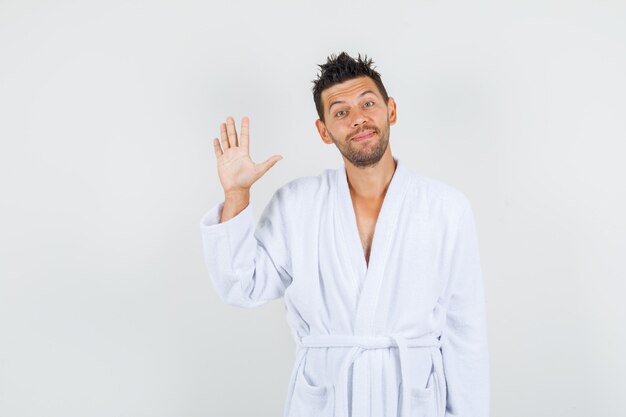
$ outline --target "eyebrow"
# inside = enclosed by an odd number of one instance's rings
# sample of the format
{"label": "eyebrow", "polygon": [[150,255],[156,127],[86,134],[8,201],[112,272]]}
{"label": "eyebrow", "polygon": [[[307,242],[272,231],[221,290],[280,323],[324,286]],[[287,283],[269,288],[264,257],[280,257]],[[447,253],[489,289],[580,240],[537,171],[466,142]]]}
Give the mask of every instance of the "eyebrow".
{"label": "eyebrow", "polygon": [[[337,104],[344,103],[344,101],[336,100],[331,103],[329,107],[329,112],[333,105]],[[372,90],[367,90],[365,91],[358,96],[361,97],[369,93],[376,95]]]}

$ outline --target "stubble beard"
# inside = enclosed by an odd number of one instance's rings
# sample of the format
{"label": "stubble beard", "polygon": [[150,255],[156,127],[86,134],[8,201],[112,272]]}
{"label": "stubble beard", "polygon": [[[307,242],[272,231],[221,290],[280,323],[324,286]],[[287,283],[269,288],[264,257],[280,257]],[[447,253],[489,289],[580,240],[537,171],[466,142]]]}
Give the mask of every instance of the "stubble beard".
{"label": "stubble beard", "polygon": [[342,142],[337,141],[335,137],[328,130],[328,132],[334,143],[342,155],[356,167],[368,167],[376,165],[380,160],[384,154],[387,148],[389,140],[389,122],[387,121],[385,129],[381,132],[376,128],[374,136],[380,136],[376,143],[371,143],[371,140],[363,144],[358,142],[354,142],[348,138]]}

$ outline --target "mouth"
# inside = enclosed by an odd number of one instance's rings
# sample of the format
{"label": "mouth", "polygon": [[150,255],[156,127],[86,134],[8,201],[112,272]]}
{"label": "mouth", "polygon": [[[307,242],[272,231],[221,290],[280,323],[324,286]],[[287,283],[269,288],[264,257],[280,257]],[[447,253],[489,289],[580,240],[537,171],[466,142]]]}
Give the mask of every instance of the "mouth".
{"label": "mouth", "polygon": [[351,140],[356,141],[361,141],[366,140],[370,138],[374,135],[375,132],[373,130],[369,130],[364,132],[363,132],[353,137]]}

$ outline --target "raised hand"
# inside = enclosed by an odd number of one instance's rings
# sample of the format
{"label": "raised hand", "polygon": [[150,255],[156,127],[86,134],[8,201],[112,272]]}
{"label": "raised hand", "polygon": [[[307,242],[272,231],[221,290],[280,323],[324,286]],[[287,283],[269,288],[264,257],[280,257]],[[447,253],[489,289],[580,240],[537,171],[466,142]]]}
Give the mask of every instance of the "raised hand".
{"label": "raised hand", "polygon": [[251,160],[249,153],[249,119],[245,115],[242,120],[241,129],[241,137],[238,138],[233,117],[229,116],[226,123],[221,123],[220,127],[221,139],[221,147],[218,138],[214,138],[213,142],[215,154],[217,159],[218,171],[219,178],[224,191],[225,195],[248,192],[253,183],[263,176],[277,161],[283,158],[279,155],[274,155],[263,162],[258,164]]}

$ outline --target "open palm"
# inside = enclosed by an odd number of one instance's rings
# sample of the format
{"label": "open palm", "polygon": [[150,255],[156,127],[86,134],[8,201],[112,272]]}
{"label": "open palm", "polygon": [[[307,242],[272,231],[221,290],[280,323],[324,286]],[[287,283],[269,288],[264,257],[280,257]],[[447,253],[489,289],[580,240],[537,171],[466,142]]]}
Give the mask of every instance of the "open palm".
{"label": "open palm", "polygon": [[243,116],[241,127],[241,137],[238,138],[233,117],[228,116],[226,123],[220,124],[221,142],[221,147],[218,138],[214,138],[213,142],[215,154],[217,159],[218,171],[219,178],[225,194],[249,190],[253,183],[263,176],[278,160],[283,158],[279,155],[274,155],[263,162],[258,164],[251,160],[249,153],[249,117]]}

